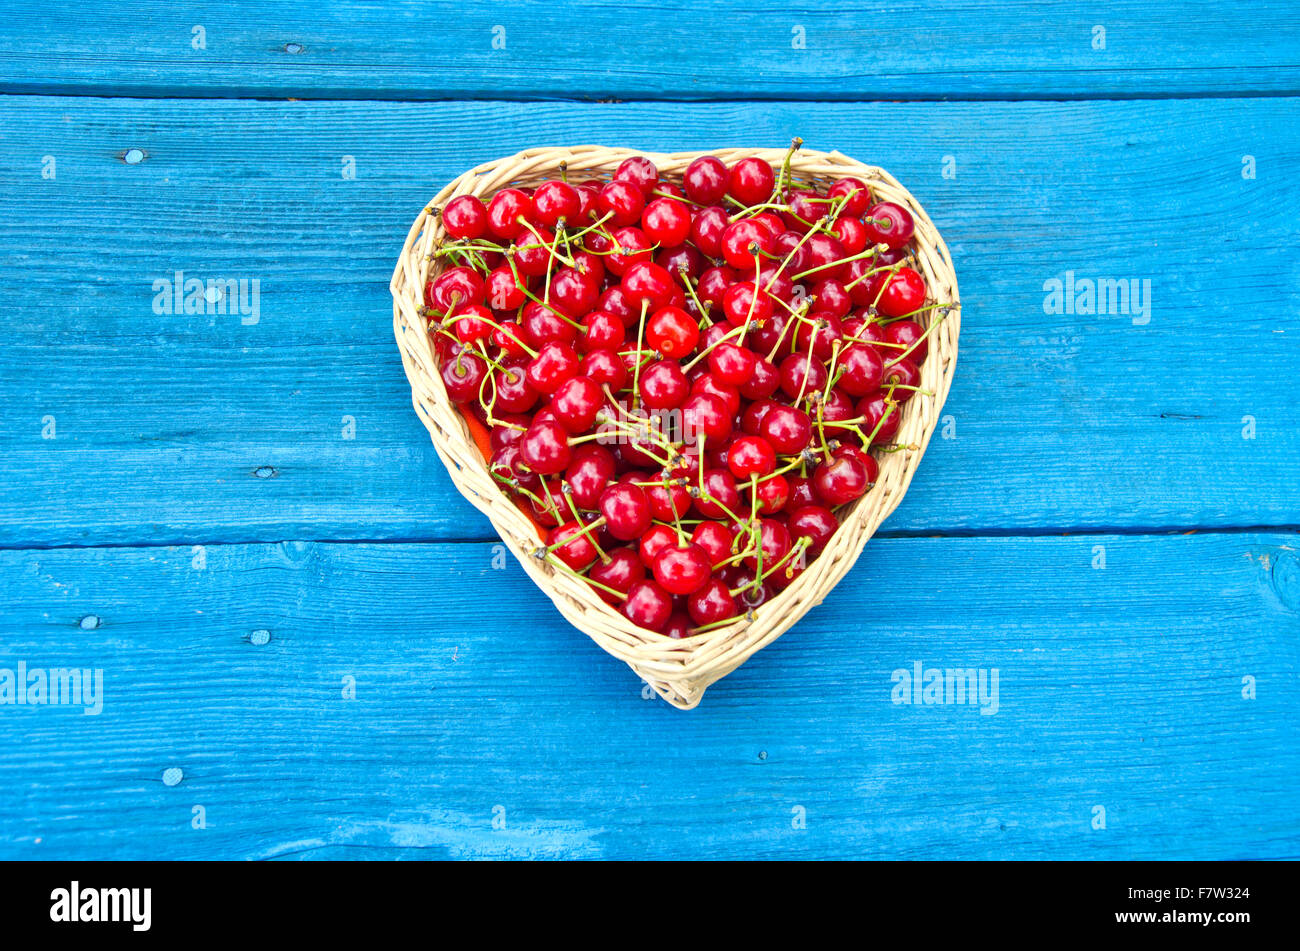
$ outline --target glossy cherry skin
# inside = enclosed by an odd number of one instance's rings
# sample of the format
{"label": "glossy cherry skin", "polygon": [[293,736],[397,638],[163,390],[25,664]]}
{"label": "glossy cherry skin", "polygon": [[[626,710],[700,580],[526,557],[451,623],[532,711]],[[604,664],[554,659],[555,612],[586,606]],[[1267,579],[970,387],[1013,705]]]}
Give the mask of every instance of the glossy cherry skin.
{"label": "glossy cherry skin", "polygon": [[915,394],[920,383],[920,371],[910,360],[902,359],[886,363],[881,389],[887,394],[892,394],[892,398],[899,403],[904,403]]}
{"label": "glossy cherry skin", "polygon": [[812,481],[815,492],[825,505],[834,508],[852,501],[865,493],[870,483],[866,469],[857,459],[849,456],[841,456],[820,464],[814,472]]}
{"label": "glossy cherry skin", "polygon": [[708,357],[710,372],[721,383],[732,386],[741,387],[752,379],[759,358],[749,349],[730,342],[723,342],[716,345]]}
{"label": "glossy cherry skin", "polygon": [[674,545],[664,546],[655,556],[653,570],[655,580],[671,594],[688,595],[698,590],[710,579],[711,567],[708,553],[698,545],[691,543],[684,546]]}
{"label": "glossy cherry skin", "polygon": [[449,396],[454,402],[461,404],[467,403],[478,398],[481,386],[487,374],[487,366],[484,361],[469,353],[461,353],[447,361],[440,369],[440,374]]}
{"label": "glossy cherry skin", "polygon": [[775,305],[770,295],[754,282],[748,281],[731,285],[723,295],[722,310],[727,321],[734,326],[741,326],[750,323],[765,321],[772,315]]}
{"label": "glossy cherry skin", "polygon": [[431,306],[445,312],[451,311],[459,305],[482,302],[485,284],[483,276],[468,267],[455,267],[444,272],[429,285],[426,291],[426,302]]}
{"label": "glossy cherry skin", "polygon": [[531,210],[531,199],[528,194],[517,188],[508,188],[496,193],[488,204],[488,227],[496,237],[506,241],[514,240],[525,226],[518,220],[527,216]]}
{"label": "glossy cherry skin", "polygon": [[912,239],[914,232],[914,221],[910,212],[901,206],[891,202],[881,202],[871,207],[864,216],[864,222],[869,242],[883,244],[892,250],[902,249]]}
{"label": "glossy cherry skin", "polygon": [[876,433],[872,444],[887,443],[896,435],[901,421],[901,408],[895,400],[888,400],[882,391],[864,397],[857,402],[856,411],[858,415],[864,417],[864,422],[858,427],[866,434]]}
{"label": "glossy cherry skin", "polygon": [[719,579],[712,579],[701,588],[689,596],[687,602],[687,610],[692,620],[699,626],[717,623],[735,616],[738,612],[736,601],[731,595],[726,583]]}
{"label": "glossy cherry skin", "polygon": [[679,639],[691,636],[692,632],[692,623],[689,615],[682,611],[675,610],[660,633],[674,639]]}
{"label": "glossy cherry skin", "polygon": [[599,510],[606,520],[606,526],[611,535],[622,541],[638,540],[652,525],[652,515],[649,502],[641,488],[628,483],[617,483],[606,488],[599,498]]}
{"label": "glossy cherry skin", "polygon": [[620,592],[620,597],[600,588],[596,588],[596,593],[608,603],[616,604],[625,599],[632,585],[645,579],[646,571],[637,554],[630,548],[618,548],[608,552],[608,560],[597,560],[591,567],[587,576],[602,585]]}
{"label": "glossy cherry skin", "polygon": [[723,232],[720,243],[722,256],[730,266],[742,273],[754,274],[756,257],[759,262],[772,253],[774,245],[774,239],[769,229],[749,218],[731,223]]}
{"label": "glossy cherry skin", "polygon": [[701,156],[692,161],[683,174],[683,185],[686,195],[691,201],[704,205],[712,205],[722,200],[729,187],[730,177],[726,165],[719,159],[713,156]]}
{"label": "glossy cherry skin", "polygon": [[573,448],[571,460],[565,472],[564,480],[570,487],[570,495],[576,505],[582,510],[594,510],[598,506],[600,495],[615,477],[616,465],[613,454],[604,446],[588,443]]}
{"label": "glossy cherry skin", "polygon": [[775,184],[775,175],[770,164],[755,157],[741,159],[732,167],[729,178],[728,193],[746,206],[763,203],[771,197]]}
{"label": "glossy cherry skin", "polygon": [[706,496],[695,499],[694,503],[697,511],[706,518],[721,519],[729,519],[739,514],[740,496],[734,479],[727,469],[711,468],[702,473]]}
{"label": "glossy cherry skin", "polygon": [[925,330],[914,320],[897,320],[884,327],[884,339],[899,346],[895,351],[896,357],[906,358],[918,366],[924,362],[928,352]]}
{"label": "glossy cherry skin", "polygon": [[901,267],[888,281],[883,290],[876,305],[880,313],[889,317],[900,317],[916,312],[924,305],[926,290],[924,280],[918,272],[908,267]]}
{"label": "glossy cherry skin", "polygon": [[668,303],[675,287],[672,277],[667,270],[650,260],[633,262],[627,267],[622,276],[621,286],[627,296],[628,303],[639,316],[642,304],[646,305],[648,312],[663,307]]}
{"label": "glossy cherry skin", "polygon": [[579,221],[581,201],[575,189],[569,184],[559,181],[545,181],[537,187],[532,197],[532,219],[547,228],[555,228],[561,221],[572,222]]}
{"label": "glossy cherry skin", "polygon": [[634,156],[626,159],[619,165],[613,176],[614,181],[628,181],[640,188],[647,197],[654,190],[658,183],[658,169],[650,159],[640,156]]}
{"label": "glossy cherry skin", "polygon": [[660,521],[669,522],[686,515],[691,505],[691,498],[688,486],[677,484],[679,480],[674,475],[660,473],[661,483],[643,486],[650,504],[653,516]]}
{"label": "glossy cherry skin", "polygon": [[692,223],[691,215],[685,203],[672,198],[656,198],[647,205],[642,216],[642,229],[650,240],[662,247],[671,248],[683,243],[690,236]]}
{"label": "glossy cherry skin", "polygon": [[599,384],[587,376],[578,375],[565,380],[555,391],[549,403],[557,421],[570,433],[575,435],[585,432],[593,426],[605,399]]}
{"label": "glossy cherry skin", "polygon": [[580,534],[585,527],[576,521],[569,521],[548,532],[547,543],[548,547],[562,542],[552,553],[572,569],[581,572],[597,558],[597,550],[591,539],[591,533]]}
{"label": "glossy cherry skin", "polygon": [[782,511],[788,504],[790,496],[790,489],[789,482],[785,476],[777,474],[761,479],[757,484],[755,491],[758,504],[758,512],[762,514],[772,514]]}
{"label": "glossy cherry skin", "polygon": [[776,466],[776,452],[768,441],[758,436],[747,435],[738,437],[730,443],[727,454],[727,467],[738,480],[747,483],[752,475],[764,476],[772,472]]}
{"label": "glossy cherry skin", "polygon": [[799,409],[781,404],[776,404],[766,413],[760,425],[760,434],[779,454],[788,455],[800,452],[808,445],[812,437],[812,426],[808,415]]}
{"label": "glossy cherry skin", "polygon": [[[613,232],[614,244],[611,253],[605,257],[605,264],[608,271],[615,276],[622,276],[631,265],[641,262],[649,262],[653,256],[651,242],[638,227],[621,227]],[[639,315],[639,306],[636,310]]]}
{"label": "glossy cherry skin", "polygon": [[662,631],[668,622],[673,610],[672,596],[655,582],[647,579],[635,582],[631,585],[627,597],[619,609],[622,614],[638,626],[657,632]]}
{"label": "glossy cherry skin", "polygon": [[509,413],[525,413],[536,405],[540,395],[528,382],[524,370],[516,366],[512,366],[503,371],[494,372],[496,397],[494,412],[503,411]]}
{"label": "glossy cherry skin", "polygon": [[645,196],[640,187],[631,181],[613,181],[603,186],[598,195],[597,206],[602,215],[609,214],[611,218],[605,223],[612,229],[637,224],[645,207]]}
{"label": "glossy cherry skin", "polygon": [[782,362],[779,368],[781,376],[781,390],[792,400],[798,400],[810,394],[820,393],[828,380],[826,366],[813,356],[801,353],[789,354]]}
{"label": "glossy cherry skin", "polygon": [[674,546],[678,541],[676,533],[673,529],[663,525],[654,525],[643,534],[638,543],[638,554],[643,563],[648,569],[652,569],[657,555],[663,548]]}
{"label": "glossy cherry skin", "polygon": [[608,386],[611,392],[617,392],[625,386],[629,376],[622,359],[614,349],[599,349],[588,353],[581,361],[580,372],[603,386]]}
{"label": "glossy cherry skin", "polygon": [[876,483],[879,473],[879,465],[874,457],[864,451],[857,445],[846,443],[835,448],[832,453],[834,457],[850,457],[855,459],[863,466],[867,473],[868,487]]}
{"label": "glossy cherry skin", "polygon": [[572,451],[568,443],[568,432],[556,421],[540,421],[536,419],[521,438],[518,445],[523,459],[533,471],[543,475],[549,475],[563,471],[571,461]]}
{"label": "glossy cherry skin", "polygon": [[699,339],[700,331],[695,319],[689,314],[679,308],[670,306],[661,308],[653,313],[647,322],[645,330],[645,339],[649,346],[665,357],[674,358],[682,358],[693,351]]}
{"label": "glossy cherry skin", "polygon": [[592,310],[582,318],[583,329],[577,341],[579,351],[585,353],[597,350],[616,350],[625,342],[626,330],[620,318],[606,311]]}
{"label": "glossy cherry skin", "polygon": [[555,241],[555,233],[545,228],[536,228],[521,232],[516,242],[514,259],[516,267],[520,274],[529,277],[541,277],[554,267],[558,259],[552,255],[551,248]]}
{"label": "glossy cherry skin", "polygon": [[852,177],[846,177],[834,183],[827,191],[827,197],[833,199],[845,199],[840,210],[841,216],[861,218],[871,205],[872,197],[868,187],[859,179]]}
{"label": "glossy cherry skin", "polygon": [[672,360],[664,360],[651,364],[640,372],[640,397],[647,407],[658,410],[672,409],[681,406],[689,395],[690,387],[679,364]]}
{"label": "glossy cherry skin", "polygon": [[716,521],[702,521],[696,525],[691,535],[691,542],[705,552],[711,565],[717,566],[731,557],[734,535],[723,523]]}
{"label": "glossy cherry skin", "polygon": [[463,239],[476,239],[484,235],[488,228],[488,219],[487,210],[480,199],[474,196],[464,195],[451,200],[442,210],[442,220],[448,234],[454,238]]}
{"label": "glossy cherry skin", "polygon": [[525,372],[529,383],[538,392],[549,395],[554,394],[565,381],[577,375],[580,364],[578,356],[571,346],[557,341],[551,341],[542,345],[538,351],[538,356],[530,362]]}
{"label": "glossy cherry skin", "polygon": [[820,504],[807,504],[799,507],[790,512],[786,527],[795,543],[801,538],[810,538],[809,555],[814,556],[820,553],[833,535],[839,524],[838,519],[830,509]]}
{"label": "glossy cherry skin", "polygon": [[764,358],[760,358],[755,361],[753,374],[748,382],[741,386],[740,392],[743,397],[750,400],[759,400],[769,397],[776,392],[780,384],[780,377],[779,370],[769,361]]}
{"label": "glossy cherry skin", "polygon": [[681,407],[681,416],[683,440],[688,447],[697,446],[699,437],[704,436],[704,447],[708,449],[722,446],[732,433],[732,413],[722,398],[713,394],[701,392],[690,395]]}
{"label": "glossy cherry skin", "polygon": [[837,365],[842,369],[837,385],[854,397],[862,397],[879,389],[884,371],[884,362],[878,353],[870,346],[863,344],[852,344],[840,352]]}

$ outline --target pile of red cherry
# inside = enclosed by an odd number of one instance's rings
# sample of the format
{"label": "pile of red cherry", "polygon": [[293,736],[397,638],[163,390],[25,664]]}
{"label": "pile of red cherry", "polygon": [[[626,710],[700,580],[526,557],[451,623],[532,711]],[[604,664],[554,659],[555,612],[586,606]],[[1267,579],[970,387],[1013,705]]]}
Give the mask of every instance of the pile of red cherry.
{"label": "pile of red cherry", "polygon": [[433,252],[449,266],[426,286],[427,317],[448,396],[489,429],[491,474],[547,534],[534,555],[586,579],[598,594],[638,626],[679,638],[729,621],[786,588],[824,548],[840,523],[838,511],[871,489],[879,471],[870,449],[891,451],[903,404],[918,391],[928,332],[918,318],[928,310],[924,278],[906,263],[915,223],[904,206],[875,199],[863,181],[842,177],[823,192],[791,176],[789,155],[779,169],[752,156],[729,167],[713,156],[693,160],[678,184],[662,179],[652,161],[640,156],[624,160],[609,182],[549,180],[531,188],[505,188],[485,203],[473,196],[455,197],[440,212],[447,237]]}

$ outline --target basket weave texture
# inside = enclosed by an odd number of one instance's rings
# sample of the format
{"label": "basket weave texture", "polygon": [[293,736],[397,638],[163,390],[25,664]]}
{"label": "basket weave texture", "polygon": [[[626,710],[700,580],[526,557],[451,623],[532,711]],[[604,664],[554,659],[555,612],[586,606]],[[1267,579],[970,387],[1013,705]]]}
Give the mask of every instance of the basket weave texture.
{"label": "basket weave texture", "polygon": [[412,391],[414,407],[457,488],[490,522],[538,587],[550,597],[562,615],[609,653],[624,661],[667,702],[684,710],[696,706],[708,686],[728,674],[788,630],[825,597],[849,571],[873,533],[902,500],[937,423],[955,370],[960,319],[958,288],[949,252],[933,223],[910,193],[885,171],[834,152],[796,151],[790,164],[794,179],[826,186],[844,176],[856,176],[869,186],[876,200],[891,201],[909,208],[916,222],[910,264],[923,274],[928,288],[927,302],[940,305],[917,318],[924,328],[939,320],[928,336],[929,354],[921,366],[921,392],[903,404],[896,451],[877,454],[881,469],[875,487],[840,513],[843,522],[823,551],[794,582],[775,597],[731,623],[680,640],[637,627],[602,600],[583,580],[557,570],[531,554],[539,545],[538,529],[497,484],[461,413],[445,392],[423,310],[425,284],[447,265],[431,253],[446,237],[437,210],[460,194],[484,198],[510,185],[531,186],[566,171],[570,179],[608,178],[626,157],[643,154],[655,163],[663,179],[679,182],[689,162],[702,155],[714,155],[728,165],[752,155],[779,167],[787,152],[782,149],[731,149],[661,154],[598,146],[532,148],[464,172],[439,192],[413,222],[392,278],[395,334]]}

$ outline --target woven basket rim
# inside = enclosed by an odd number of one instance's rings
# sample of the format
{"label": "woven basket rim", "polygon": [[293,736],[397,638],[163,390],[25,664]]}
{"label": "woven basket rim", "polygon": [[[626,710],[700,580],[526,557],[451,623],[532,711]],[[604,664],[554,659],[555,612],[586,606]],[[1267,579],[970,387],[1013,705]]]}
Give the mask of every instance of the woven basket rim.
{"label": "woven basket rim", "polygon": [[[709,154],[729,164],[752,155],[779,166],[788,154],[786,149],[737,148],[667,153],[592,145],[531,148],[477,165],[445,186],[414,219],[389,285],[394,301],[394,331],[412,392],[412,401],[456,487],[485,516],[539,588],[550,597],[563,616],[611,654],[624,661],[666,701],[682,710],[697,706],[705,689],[791,628],[845,576],[876,529],[901,501],[934,431],[953,378],[960,325],[960,300],[951,256],[939,232],[919,202],[884,169],[856,161],[838,152],[795,151],[790,170],[801,180],[818,181],[852,175],[867,182],[877,199],[895,201],[910,209],[917,224],[910,257],[926,279],[929,301],[939,305],[945,315],[928,337],[928,357],[921,366],[921,387],[935,395],[918,394],[904,404],[897,442],[906,447],[882,457],[876,486],[845,510],[841,525],[824,550],[795,581],[772,599],[729,624],[678,640],[635,626],[596,595],[587,583],[555,570],[529,553],[537,546],[537,529],[494,481],[459,409],[447,398],[422,310],[426,280],[443,268],[430,254],[443,234],[437,210],[458,195],[486,196],[512,184],[534,184],[561,171],[596,178],[608,175],[627,156],[648,156],[666,179],[677,179],[691,160]],[[919,322],[928,328],[936,309]]]}

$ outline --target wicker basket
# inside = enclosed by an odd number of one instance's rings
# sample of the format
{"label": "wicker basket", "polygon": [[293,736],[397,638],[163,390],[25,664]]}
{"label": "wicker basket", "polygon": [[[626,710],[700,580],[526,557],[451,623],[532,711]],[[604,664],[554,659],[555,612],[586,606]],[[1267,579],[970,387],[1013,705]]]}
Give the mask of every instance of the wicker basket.
{"label": "wicker basket", "polygon": [[480,166],[459,176],[442,190],[414,221],[391,280],[396,338],[412,389],[414,408],[430,432],[434,446],[460,492],[489,519],[505,544],[565,617],[609,653],[624,661],[666,701],[684,710],[697,706],[707,686],[725,676],[789,629],[845,576],[876,529],[901,501],[932,434],[950,386],[955,366],[960,317],[957,283],[949,253],[936,228],[915,199],[889,173],[837,153],[795,152],[790,169],[796,178],[826,183],[849,174],[869,184],[877,199],[900,203],[914,214],[913,265],[925,276],[931,301],[941,306],[921,316],[923,326],[940,319],[928,338],[929,355],[921,367],[921,392],[905,403],[896,442],[904,449],[879,455],[880,473],[875,487],[842,514],[843,524],[809,568],[776,597],[729,624],[678,640],[637,627],[604,602],[584,581],[556,570],[530,554],[540,543],[536,526],[497,485],[461,413],[448,398],[436,366],[427,320],[421,313],[426,282],[444,266],[430,255],[445,234],[435,210],[460,194],[486,198],[507,185],[535,185],[565,169],[572,178],[608,178],[624,158],[639,154],[649,156],[665,179],[678,181],[688,164],[699,155],[712,154],[729,164],[752,154],[779,166],[787,153],[780,149],[738,149],[660,154],[597,146],[531,149]]}

